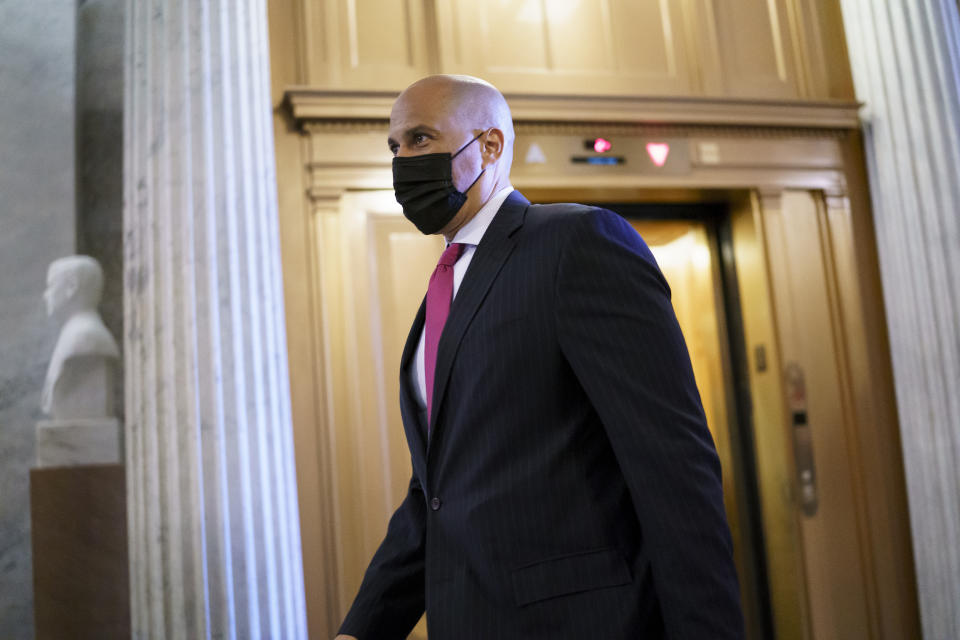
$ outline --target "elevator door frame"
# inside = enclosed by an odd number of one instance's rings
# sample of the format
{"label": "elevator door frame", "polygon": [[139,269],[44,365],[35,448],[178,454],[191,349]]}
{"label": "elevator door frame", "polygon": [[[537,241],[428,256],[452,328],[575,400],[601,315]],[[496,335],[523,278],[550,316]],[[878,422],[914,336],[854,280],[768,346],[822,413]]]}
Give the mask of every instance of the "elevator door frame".
{"label": "elevator door frame", "polygon": [[[629,123],[517,122],[517,156],[513,184],[535,202],[538,193],[569,194],[583,201],[698,201],[721,192],[749,193],[756,206],[762,231],[766,211],[792,190],[816,192],[831,215],[846,216],[846,254],[854,268],[849,274],[843,308],[836,321],[843,334],[848,374],[862,376],[849,383],[855,444],[849,460],[859,528],[854,532],[864,567],[861,583],[868,604],[868,624],[863,637],[878,638],[914,637],[919,628],[904,486],[877,262],[859,135],[856,131],[767,127],[655,126]],[[325,314],[329,304],[320,285],[323,258],[308,240],[322,237],[325,223],[340,213],[340,201],[349,193],[391,189],[390,157],[384,152],[387,122],[321,118],[300,120],[295,128],[279,125],[277,143],[287,319],[305,568],[311,629],[333,629],[348,604],[329,588],[338,578],[329,557],[337,552],[328,527],[335,516],[329,495],[336,473],[336,461],[330,458],[331,435],[329,381],[332,374],[325,356],[334,347]],[[522,166],[522,144],[538,136],[603,135],[646,137],[665,136],[689,140],[692,166],[683,175],[567,175],[562,169],[547,175],[525,173]],[[713,145],[708,158],[703,151],[704,144]]]}

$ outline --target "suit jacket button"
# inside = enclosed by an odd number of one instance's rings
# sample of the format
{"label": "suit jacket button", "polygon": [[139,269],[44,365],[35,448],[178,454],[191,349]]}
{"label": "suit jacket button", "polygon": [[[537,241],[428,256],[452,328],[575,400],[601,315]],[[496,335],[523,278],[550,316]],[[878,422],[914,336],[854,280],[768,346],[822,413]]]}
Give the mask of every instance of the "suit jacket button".
{"label": "suit jacket button", "polygon": [[436,511],[440,509],[441,505],[441,500],[437,497],[433,497],[430,502],[430,506],[433,511]]}

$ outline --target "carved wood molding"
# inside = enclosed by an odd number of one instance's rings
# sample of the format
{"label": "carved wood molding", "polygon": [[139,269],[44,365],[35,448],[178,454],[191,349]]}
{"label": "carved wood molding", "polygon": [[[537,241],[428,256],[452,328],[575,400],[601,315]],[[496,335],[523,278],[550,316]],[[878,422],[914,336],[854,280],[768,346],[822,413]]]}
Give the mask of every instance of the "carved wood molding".
{"label": "carved wood molding", "polygon": [[[582,96],[505,94],[516,122],[559,122],[582,123],[586,113],[591,123],[637,123],[671,125],[708,125],[754,127],[780,127],[826,129],[858,129],[860,103],[844,101],[800,101],[691,97],[598,97]],[[286,89],[282,107],[288,111],[299,127],[315,121],[386,121],[396,96],[396,92],[334,90],[295,86]]]}
{"label": "carved wood molding", "polygon": [[[575,122],[541,121],[516,121],[515,126],[516,135],[596,135],[599,129],[604,135],[619,135],[647,137],[712,137],[721,136],[729,138],[766,139],[798,138],[811,139],[829,139],[844,140],[852,129],[803,127],[795,126],[741,126],[714,124],[669,124],[579,121]],[[308,134],[353,134],[374,132],[386,136],[389,127],[387,119],[302,119],[299,130]]]}

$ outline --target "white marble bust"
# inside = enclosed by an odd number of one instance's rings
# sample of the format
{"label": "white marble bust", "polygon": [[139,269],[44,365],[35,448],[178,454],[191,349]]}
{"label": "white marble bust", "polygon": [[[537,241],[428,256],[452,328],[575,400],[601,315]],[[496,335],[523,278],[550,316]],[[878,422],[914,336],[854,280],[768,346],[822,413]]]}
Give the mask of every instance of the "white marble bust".
{"label": "white marble bust", "polygon": [[92,419],[109,417],[112,412],[112,388],[116,362],[119,357],[118,345],[105,326],[97,310],[103,291],[103,272],[97,261],[87,256],[77,255],[61,258],[51,263],[48,271],[45,298],[48,315],[63,323],[50,363],[42,395],[42,410],[56,420]]}

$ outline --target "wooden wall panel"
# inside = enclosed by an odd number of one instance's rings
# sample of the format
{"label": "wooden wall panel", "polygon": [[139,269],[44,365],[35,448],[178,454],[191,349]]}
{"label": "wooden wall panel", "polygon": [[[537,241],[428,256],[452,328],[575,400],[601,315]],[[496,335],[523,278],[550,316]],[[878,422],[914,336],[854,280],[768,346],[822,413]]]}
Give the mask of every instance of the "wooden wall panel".
{"label": "wooden wall panel", "polygon": [[305,60],[304,80],[309,86],[331,89],[400,90],[415,80],[431,73],[462,73],[486,78],[505,92],[561,95],[702,96],[765,99],[854,99],[837,0],[488,0],[277,0],[297,3],[297,30]]}
{"label": "wooden wall panel", "polygon": [[819,37],[813,41],[814,52],[819,52],[820,56],[814,69],[814,74],[822,74],[821,78],[813,85],[810,96],[855,99],[855,94],[841,10],[839,2],[804,2],[793,0],[803,7],[809,19],[814,26]]}
{"label": "wooden wall panel", "polygon": [[594,2],[580,2],[576,0],[525,0],[479,3],[468,0],[449,0],[438,3],[437,14],[441,71],[476,75],[487,79],[506,92],[531,93],[633,95],[684,95],[692,91],[685,47],[687,26],[682,17],[679,3],[662,0],[638,3],[630,0],[598,0]]}
{"label": "wooden wall panel", "polygon": [[[451,6],[452,29],[446,30],[455,40],[459,65],[473,66],[479,64],[488,72],[503,74],[513,72],[543,75],[549,71],[551,64],[546,25],[547,17],[539,2],[527,2],[523,5],[494,2],[483,5],[479,3],[453,0]],[[449,66],[445,58],[442,64],[444,71]]]}
{"label": "wooden wall panel", "polygon": [[618,60],[614,57],[613,42],[617,40],[617,31],[610,12],[620,3],[615,0],[599,0],[589,3],[577,2],[570,0],[555,0],[542,3],[547,9],[545,25],[549,43],[552,68],[560,74],[599,73],[610,73],[621,67],[624,71],[629,68],[617,64]]}
{"label": "wooden wall panel", "polygon": [[779,98],[797,98],[798,94],[791,36],[788,26],[785,0],[711,0],[720,51],[725,94],[736,97]]}
{"label": "wooden wall panel", "polygon": [[433,31],[428,24],[425,0],[391,0],[387,2],[371,2],[367,0],[326,0],[319,2],[303,1],[303,18],[309,26],[306,34],[310,83],[324,86],[351,89],[401,90],[417,79],[431,73],[431,64],[428,54]]}
{"label": "wooden wall panel", "polygon": [[[686,62],[681,47],[686,26],[676,10],[672,9],[670,0],[660,0],[656,2],[633,2],[620,0],[612,8],[612,17],[614,43],[618,68],[642,77],[654,78],[658,77],[677,78],[684,70],[678,67]],[[650,25],[641,34],[638,25]]]}

